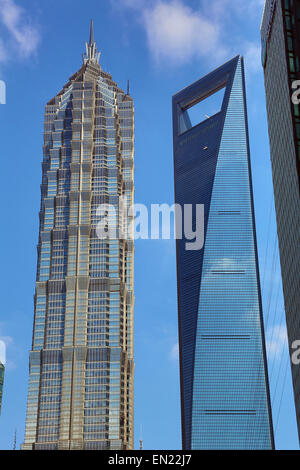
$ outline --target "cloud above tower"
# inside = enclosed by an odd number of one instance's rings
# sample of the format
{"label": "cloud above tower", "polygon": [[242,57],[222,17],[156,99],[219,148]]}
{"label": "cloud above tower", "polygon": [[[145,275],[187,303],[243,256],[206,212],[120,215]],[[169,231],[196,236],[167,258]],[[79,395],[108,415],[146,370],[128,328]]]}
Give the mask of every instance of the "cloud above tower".
{"label": "cloud above tower", "polygon": [[241,41],[233,43],[231,31],[233,25],[242,25],[243,21],[255,22],[259,32],[259,24],[263,6],[263,0],[252,0],[248,2],[241,0],[230,1],[226,0],[203,0],[198,3],[198,7],[191,6],[191,2],[183,0],[117,0],[110,0],[112,5],[118,9],[122,8],[133,16],[144,30],[148,49],[155,64],[170,64],[176,66],[181,66],[198,59],[207,59],[213,63],[224,61],[239,53],[244,55],[248,69],[252,72],[260,71],[260,44],[256,41],[245,41],[241,31]]}
{"label": "cloud above tower", "polygon": [[4,62],[8,59],[9,55],[8,49],[14,48],[14,52],[17,52],[20,57],[27,58],[36,52],[40,40],[40,36],[37,29],[33,24],[29,14],[23,6],[19,6],[14,0],[0,0],[0,22],[5,27],[4,31],[9,35],[5,41],[8,46],[4,48],[4,41],[3,37],[0,37],[0,61]]}
{"label": "cloud above tower", "polygon": [[220,42],[220,31],[219,26],[210,21],[202,15],[179,1],[166,2],[160,1],[151,8],[144,9],[143,16],[149,49],[156,62],[167,60],[181,64],[188,62],[195,57],[202,57],[211,54],[213,50],[219,55],[224,53],[223,48]]}

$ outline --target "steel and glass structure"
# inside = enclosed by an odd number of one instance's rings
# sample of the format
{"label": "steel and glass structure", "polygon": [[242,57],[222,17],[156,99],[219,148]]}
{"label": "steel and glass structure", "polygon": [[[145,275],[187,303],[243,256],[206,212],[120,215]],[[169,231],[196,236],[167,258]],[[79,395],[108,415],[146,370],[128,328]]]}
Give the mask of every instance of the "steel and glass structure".
{"label": "steel and glass structure", "polygon": [[[30,374],[25,442],[22,449],[81,449],[92,450],[133,448],[133,315],[134,303],[133,280],[133,241],[119,238],[120,219],[119,200],[121,195],[130,206],[133,202],[134,142],[134,110],[132,98],[119,87],[101,67],[91,25],[90,39],[83,57],[83,65],[58,94],[46,105],[45,114],[44,153],[42,168],[40,223],[36,288],[34,303],[35,309],[32,349],[30,353]],[[100,219],[98,208],[104,204],[115,209],[116,217],[110,220],[113,211],[107,210],[107,222],[110,227],[115,223],[116,238],[98,238],[97,225]]]}
{"label": "steel and glass structure", "polygon": [[[175,186],[176,203],[183,207],[187,204],[205,204],[205,241],[203,250],[191,251],[186,250],[187,239],[177,240],[178,297],[183,448],[206,450],[229,449],[272,449],[274,444],[265,347],[252,186],[245,90],[243,57],[238,56],[213,72],[179,92],[173,98]],[[221,90],[225,91],[220,111],[194,126],[189,119],[189,111],[193,106]]]}
{"label": "steel and glass structure", "polygon": [[0,414],[1,416],[2,401],[3,391],[4,379],[5,369],[4,365],[0,362]]}
{"label": "steel and glass structure", "polygon": [[[295,351],[292,345],[300,340],[300,325],[299,321],[300,307],[300,245],[299,241],[300,225],[300,106],[292,101],[292,94],[299,88],[300,72],[300,0],[267,0],[265,6],[261,30],[262,46],[262,61],[264,70],[271,160],[280,257],[288,337],[291,357]],[[300,366],[291,362],[299,437],[300,439]],[[296,97],[299,102],[299,92]]]}

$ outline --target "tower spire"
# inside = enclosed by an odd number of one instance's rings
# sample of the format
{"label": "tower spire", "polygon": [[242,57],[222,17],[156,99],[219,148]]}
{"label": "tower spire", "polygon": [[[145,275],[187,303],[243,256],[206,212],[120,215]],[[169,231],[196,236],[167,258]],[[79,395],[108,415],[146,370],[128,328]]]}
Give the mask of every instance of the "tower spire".
{"label": "tower spire", "polygon": [[89,46],[92,46],[94,42],[94,32],[93,23],[93,19],[91,19],[90,32]]}
{"label": "tower spire", "polygon": [[86,52],[83,56],[83,60],[84,64],[88,63],[99,64],[101,53],[97,51],[96,43],[94,40],[94,29],[93,18],[91,21],[90,30],[90,34],[89,43],[86,42]]}

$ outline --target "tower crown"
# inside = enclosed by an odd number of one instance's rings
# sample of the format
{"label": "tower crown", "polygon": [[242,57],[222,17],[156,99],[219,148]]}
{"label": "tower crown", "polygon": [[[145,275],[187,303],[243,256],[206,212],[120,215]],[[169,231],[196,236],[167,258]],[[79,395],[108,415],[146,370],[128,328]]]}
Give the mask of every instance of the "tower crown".
{"label": "tower crown", "polygon": [[86,42],[86,51],[84,55],[83,53],[83,60],[84,64],[88,63],[99,64],[101,53],[102,52],[98,52],[96,45],[96,43],[94,40],[94,35],[93,20],[91,20],[90,32],[90,36],[89,43]]}

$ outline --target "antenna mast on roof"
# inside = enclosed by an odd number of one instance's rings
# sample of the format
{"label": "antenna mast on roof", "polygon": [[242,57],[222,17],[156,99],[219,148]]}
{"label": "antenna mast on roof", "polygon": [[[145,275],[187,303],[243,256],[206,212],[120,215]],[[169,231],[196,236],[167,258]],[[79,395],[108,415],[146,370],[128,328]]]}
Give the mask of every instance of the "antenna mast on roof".
{"label": "antenna mast on roof", "polygon": [[143,450],[143,443],[142,430],[142,426],[141,424],[140,439],[139,441],[140,445],[140,450]]}

